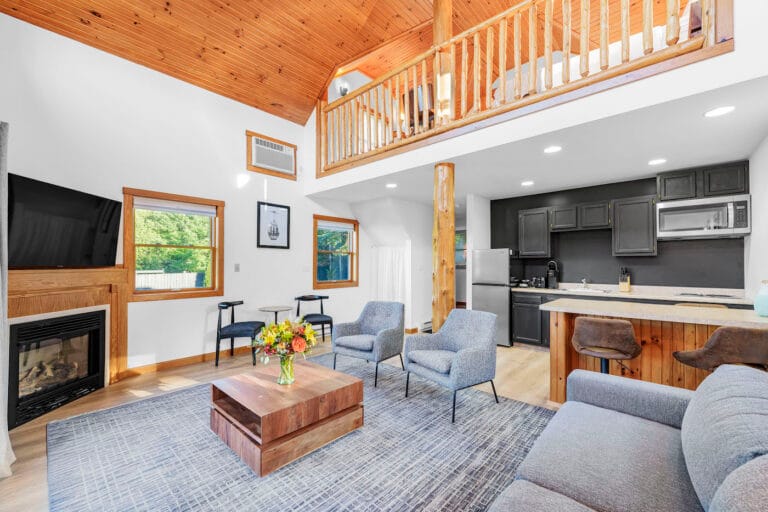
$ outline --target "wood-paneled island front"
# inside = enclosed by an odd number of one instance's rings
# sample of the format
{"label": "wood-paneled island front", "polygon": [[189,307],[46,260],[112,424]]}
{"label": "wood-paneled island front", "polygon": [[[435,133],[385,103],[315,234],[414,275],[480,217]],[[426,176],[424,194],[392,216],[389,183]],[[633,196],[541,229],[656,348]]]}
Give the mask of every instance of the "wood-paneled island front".
{"label": "wood-paneled island front", "polygon": [[573,299],[560,299],[542,305],[541,309],[550,313],[550,401],[565,403],[567,377],[574,368],[600,372],[600,359],[577,354],[571,343],[575,318],[581,316],[627,319],[633,324],[637,341],[642,345],[642,354],[635,359],[621,362],[610,361],[610,374],[694,390],[709,373],[679,363],[672,355],[675,351],[692,350],[703,347],[711,334],[719,327],[725,325],[768,329],[768,318],[758,316],[753,310],[723,309],[614,301],[600,301]]}

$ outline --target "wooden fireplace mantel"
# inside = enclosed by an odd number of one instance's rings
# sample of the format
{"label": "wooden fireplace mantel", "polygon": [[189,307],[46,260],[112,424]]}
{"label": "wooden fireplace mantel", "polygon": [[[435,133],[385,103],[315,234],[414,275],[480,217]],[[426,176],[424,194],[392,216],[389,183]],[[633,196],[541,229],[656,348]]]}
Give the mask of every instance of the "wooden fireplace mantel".
{"label": "wooden fireplace mantel", "polygon": [[109,305],[109,382],[114,384],[127,369],[127,271],[121,266],[110,267],[86,269],[54,269],[10,270],[8,276],[8,317],[13,318],[104,305]]}

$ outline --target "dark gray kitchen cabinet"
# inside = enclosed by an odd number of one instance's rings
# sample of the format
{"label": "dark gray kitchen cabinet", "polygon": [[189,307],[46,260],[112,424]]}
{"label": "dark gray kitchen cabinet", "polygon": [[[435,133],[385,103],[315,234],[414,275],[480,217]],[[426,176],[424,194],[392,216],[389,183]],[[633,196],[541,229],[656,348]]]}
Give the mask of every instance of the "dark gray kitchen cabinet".
{"label": "dark gray kitchen cabinet", "polygon": [[519,255],[522,258],[545,258],[551,256],[549,216],[549,208],[536,208],[538,209],[524,210],[520,210],[518,219]]}
{"label": "dark gray kitchen cabinet", "polygon": [[657,188],[660,201],[687,199],[695,198],[697,195],[697,171],[693,169],[691,170],[677,171],[661,174],[657,176]]}
{"label": "dark gray kitchen cabinet", "polygon": [[655,222],[655,210],[656,196],[642,196],[640,197],[620,199],[612,201],[613,219],[613,228],[612,235],[614,256],[657,256],[657,244]]}
{"label": "dark gray kitchen cabinet", "polygon": [[551,231],[557,231],[574,230],[578,228],[577,215],[577,206],[559,206],[551,208],[551,214],[550,227]]}
{"label": "dark gray kitchen cabinet", "polygon": [[513,294],[512,314],[513,336],[513,341],[527,343],[538,344],[542,344],[542,334],[541,315],[539,307],[541,303],[541,296],[532,294],[522,293],[518,294]]}
{"label": "dark gray kitchen cabinet", "polygon": [[710,168],[705,168],[701,170],[703,184],[702,191],[703,196],[708,197],[724,195],[729,195],[744,194],[748,193],[748,173],[747,162],[736,162],[738,163],[728,164]]}
{"label": "dark gray kitchen cabinet", "polygon": [[611,222],[610,217],[610,202],[602,202],[579,205],[578,210],[578,221],[579,229],[597,229],[610,227]]}

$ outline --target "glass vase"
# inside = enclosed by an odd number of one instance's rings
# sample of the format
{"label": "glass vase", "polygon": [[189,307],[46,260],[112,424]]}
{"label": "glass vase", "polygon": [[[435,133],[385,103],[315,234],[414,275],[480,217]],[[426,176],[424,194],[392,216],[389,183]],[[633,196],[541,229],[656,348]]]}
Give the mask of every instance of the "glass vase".
{"label": "glass vase", "polygon": [[295,381],[294,374],[294,354],[280,356],[280,373],[277,380],[277,384],[286,385],[291,384]]}

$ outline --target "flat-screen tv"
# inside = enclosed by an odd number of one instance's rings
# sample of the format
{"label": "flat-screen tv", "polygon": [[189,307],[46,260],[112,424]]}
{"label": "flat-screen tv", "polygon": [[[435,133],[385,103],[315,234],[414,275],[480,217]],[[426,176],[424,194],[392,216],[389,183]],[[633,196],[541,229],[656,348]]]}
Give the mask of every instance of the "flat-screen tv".
{"label": "flat-screen tv", "polygon": [[113,200],[54,185],[9,173],[8,204],[8,268],[77,268],[114,266],[115,262],[122,203]]}

